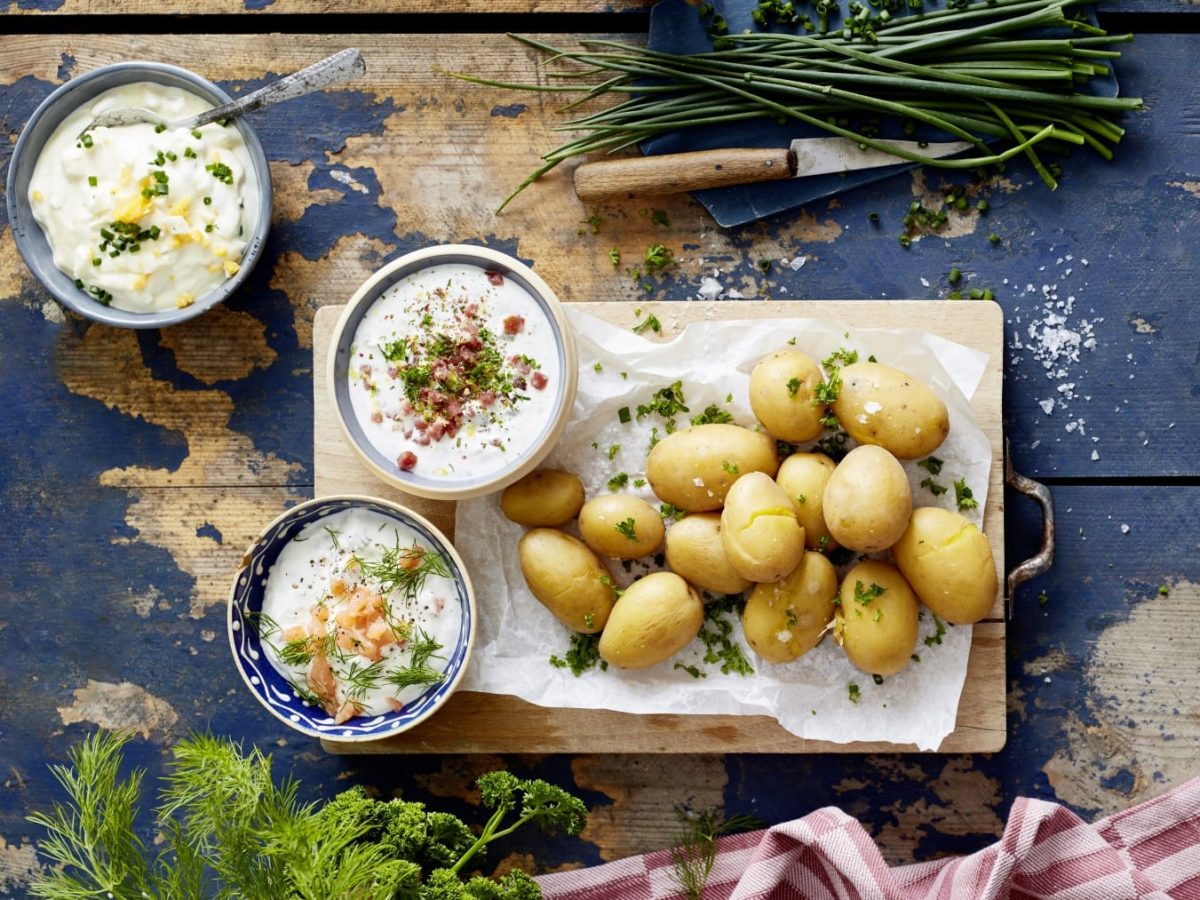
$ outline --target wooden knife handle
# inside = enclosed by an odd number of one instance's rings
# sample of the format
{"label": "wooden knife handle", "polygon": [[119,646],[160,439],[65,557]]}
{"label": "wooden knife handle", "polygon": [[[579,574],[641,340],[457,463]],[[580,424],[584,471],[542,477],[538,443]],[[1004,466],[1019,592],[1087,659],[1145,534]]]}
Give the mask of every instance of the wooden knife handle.
{"label": "wooden knife handle", "polygon": [[794,175],[796,170],[795,154],[788,148],[764,149],[723,149],[617,159],[582,164],[575,169],[574,189],[581,200],[591,202],[643,195],[668,194],[757,182],[785,179]]}

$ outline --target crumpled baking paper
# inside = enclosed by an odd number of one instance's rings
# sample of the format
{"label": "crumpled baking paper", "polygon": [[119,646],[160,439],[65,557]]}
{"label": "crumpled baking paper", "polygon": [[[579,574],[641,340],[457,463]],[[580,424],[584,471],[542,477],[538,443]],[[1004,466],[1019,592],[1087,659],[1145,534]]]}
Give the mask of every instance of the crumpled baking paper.
{"label": "crumpled baking paper", "polygon": [[[785,664],[767,664],[751,652],[735,622],[734,635],[756,671],[750,675],[722,674],[718,665],[703,662],[704,648],[698,640],[664,663],[639,671],[594,668],[578,677],[549,663],[551,655],[565,656],[571,633],[529,593],[520,571],[516,545],[525,530],[501,515],[498,494],[458,504],[455,543],[475,581],[479,612],[476,646],[461,689],[512,695],[542,706],[610,709],[632,713],[769,715],[799,737],[835,742],[884,741],[933,749],[953,730],[971,643],[972,627],[943,625],[924,609],[914,663],[879,683],[853,666],[829,636],[801,659]],[[609,491],[608,480],[621,471],[631,476],[625,490],[659,506],[648,486],[639,487],[654,425],[663,435],[663,420],[654,413],[638,419],[635,411],[658,390],[680,379],[690,413],[679,416],[680,427],[712,403],[730,411],[738,424],[755,425],[748,401],[749,372],[764,354],[791,345],[819,361],[843,346],[921,378],[948,404],[951,434],[935,454],[945,462],[937,481],[951,489],[937,498],[919,484],[930,473],[906,461],[915,504],[954,507],[953,481],[964,476],[980,505],[966,515],[981,526],[992,452],[968,402],[984,373],[987,355],[923,331],[852,328],[836,322],[802,318],[691,323],[670,343],[652,342],[568,306],[578,342],[580,377],[572,418],[561,441],[543,465],[577,473],[590,498]],[[648,559],[626,569],[610,560],[615,580],[624,585],[657,567]],[[633,414],[628,425],[618,421],[623,406]],[[684,669],[690,665],[705,674],[698,678]]]}

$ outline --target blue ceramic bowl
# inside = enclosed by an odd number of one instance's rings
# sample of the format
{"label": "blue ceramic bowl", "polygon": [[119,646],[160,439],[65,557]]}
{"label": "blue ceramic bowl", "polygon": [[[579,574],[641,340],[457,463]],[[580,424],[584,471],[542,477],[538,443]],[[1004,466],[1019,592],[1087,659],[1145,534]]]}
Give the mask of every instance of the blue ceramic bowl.
{"label": "blue ceramic bowl", "polygon": [[[426,519],[403,507],[381,499],[353,496],[336,496],[315,499],[291,508],[268,525],[247,552],[234,579],[227,615],[227,630],[234,661],[248,689],[268,711],[286,725],[309,736],[347,742],[377,740],[402,732],[429,718],[455,690],[464,673],[473,645],[477,618],[474,591],[463,562],[445,536]],[[340,724],[319,707],[302,700],[287,679],[273,668],[266,656],[254,620],[261,611],[268,576],[282,548],[309,523],[351,508],[362,509],[385,516],[415,531],[447,560],[457,588],[457,598],[464,613],[455,646],[448,648],[447,678],[404,706],[404,710],[375,716],[358,716]]]}
{"label": "blue ceramic bowl", "polygon": [[[552,450],[565,429],[573,409],[578,377],[578,355],[572,329],[554,292],[538,274],[517,259],[489,248],[467,245],[439,245],[408,253],[375,272],[351,297],[335,327],[328,359],[326,377],[329,393],[343,435],[365,465],[384,482],[407,493],[434,500],[455,501],[495,493],[534,470]],[[555,383],[556,396],[552,415],[544,422],[528,449],[504,467],[479,473],[467,469],[453,476],[433,477],[399,469],[395,460],[384,455],[368,438],[354,413],[347,374],[356,330],[370,307],[396,283],[419,270],[445,264],[461,264],[498,272],[521,287],[542,310],[554,333],[561,376]]]}
{"label": "blue ceramic bowl", "polygon": [[239,272],[185,308],[139,313],[105,306],[79,290],[71,277],[56,267],[48,240],[33,215],[29,199],[29,186],[37,160],[48,139],[67,116],[105,91],[128,83],[149,81],[183,89],[210,101],[215,106],[233,99],[216,85],[185,69],[157,62],[131,61],[101,67],[74,78],[55,90],[39,105],[23,129],[13,151],[6,184],[7,213],[17,248],[33,275],[61,304],[89,319],[115,326],[140,329],[165,327],[191,319],[223,301],[245,281],[262,254],[270,227],[272,195],[270,171],[262,145],[243,116],[233,123],[244,139],[254,168],[258,189],[260,214],[241,259]]}

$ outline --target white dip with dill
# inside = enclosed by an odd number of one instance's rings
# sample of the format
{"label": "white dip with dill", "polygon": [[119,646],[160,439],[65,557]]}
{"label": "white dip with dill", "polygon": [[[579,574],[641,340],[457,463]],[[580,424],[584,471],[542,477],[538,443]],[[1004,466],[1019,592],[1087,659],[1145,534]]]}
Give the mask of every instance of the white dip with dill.
{"label": "white dip with dill", "polygon": [[370,443],[402,470],[433,478],[481,477],[505,468],[534,445],[553,416],[562,378],[555,330],[535,299],[510,277],[469,264],[439,264],[402,278],[371,305],[355,331],[348,372],[353,410]]}
{"label": "white dip with dill", "polygon": [[361,508],[334,513],[306,526],[281,551],[268,576],[258,629],[268,661],[293,684],[300,696],[325,709],[339,723],[356,715],[375,715],[398,710],[447,677],[445,670],[459,635],[462,613],[449,562],[409,527],[381,514]]}
{"label": "white dip with dill", "polygon": [[140,313],[186,307],[238,272],[247,242],[259,219],[257,181],[247,145],[236,127],[213,123],[191,132],[147,123],[97,128],[81,136],[82,129],[99,113],[129,107],[148,109],[173,122],[210,109],[214,104],[184,89],[140,81],[102,92],[66,117],[41,150],[28,191],[32,211],[54,253],[55,266],[74,279],[78,288],[100,303]]}

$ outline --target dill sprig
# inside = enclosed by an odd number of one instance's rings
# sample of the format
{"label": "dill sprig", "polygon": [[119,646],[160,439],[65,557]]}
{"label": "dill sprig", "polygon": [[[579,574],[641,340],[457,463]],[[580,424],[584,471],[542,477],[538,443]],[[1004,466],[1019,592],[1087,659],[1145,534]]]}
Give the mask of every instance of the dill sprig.
{"label": "dill sprig", "polygon": [[446,676],[444,672],[431,666],[428,661],[433,658],[444,659],[436,653],[444,647],[423,630],[419,630],[417,636],[408,644],[411,654],[409,664],[385,675],[383,680],[399,690],[416,685],[436,684],[444,681]]}
{"label": "dill sprig", "polygon": [[395,546],[384,549],[381,559],[375,562],[369,561],[356,554],[351,559],[351,564],[365,576],[378,582],[380,593],[387,594],[398,590],[406,600],[415,598],[430,575],[450,578],[451,574],[448,562],[439,554],[416,543],[408,547],[402,547],[397,534]]}
{"label": "dill sprig", "polygon": [[764,827],[762,821],[747,815],[736,815],[723,820],[715,810],[697,814],[678,807],[676,811],[682,826],[671,853],[675,878],[683,894],[690,900],[700,900],[715,862],[717,847],[716,840],[720,835]]}

